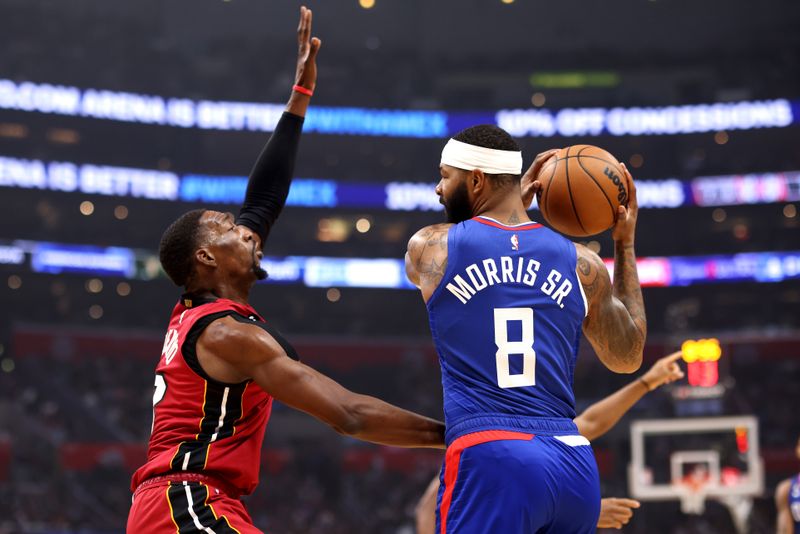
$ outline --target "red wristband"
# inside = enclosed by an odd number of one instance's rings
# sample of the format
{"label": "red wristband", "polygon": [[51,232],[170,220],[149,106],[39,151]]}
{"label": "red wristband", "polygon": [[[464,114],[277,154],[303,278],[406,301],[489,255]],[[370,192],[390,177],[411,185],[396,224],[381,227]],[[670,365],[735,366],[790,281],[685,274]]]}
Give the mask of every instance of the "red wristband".
{"label": "red wristband", "polygon": [[297,92],[305,95],[310,96],[309,97],[313,95],[313,91],[304,87],[295,84],[292,89]]}

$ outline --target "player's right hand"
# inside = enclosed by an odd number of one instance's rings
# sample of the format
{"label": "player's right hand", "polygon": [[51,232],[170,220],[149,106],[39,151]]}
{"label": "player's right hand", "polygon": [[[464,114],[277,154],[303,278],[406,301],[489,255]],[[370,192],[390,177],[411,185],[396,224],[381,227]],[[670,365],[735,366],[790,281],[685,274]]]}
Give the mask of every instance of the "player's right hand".
{"label": "player's right hand", "polygon": [[625,164],[621,163],[626,182],[626,189],[628,193],[628,199],[627,206],[619,205],[618,209],[616,222],[612,230],[612,237],[615,242],[625,246],[632,246],[634,242],[636,222],[638,217],[638,202],[636,192],[636,187],[633,179]]}
{"label": "player's right hand", "polygon": [[295,84],[314,91],[317,77],[316,57],[321,45],[321,40],[316,37],[311,37],[312,21],[312,11],[304,6],[301,6],[300,19],[297,31],[298,43],[298,56],[295,80]]}
{"label": "player's right hand", "polygon": [[530,209],[533,199],[541,190],[542,184],[538,179],[538,175],[545,163],[557,154],[560,149],[549,149],[537,155],[532,164],[524,174],[521,179],[521,188],[523,204],[526,210]]}
{"label": "player's right hand", "polygon": [[627,524],[633,515],[633,509],[640,507],[640,503],[635,500],[623,498],[603,498],[601,501],[601,507],[600,514],[597,525],[598,528],[606,528],[621,529],[623,525]]}

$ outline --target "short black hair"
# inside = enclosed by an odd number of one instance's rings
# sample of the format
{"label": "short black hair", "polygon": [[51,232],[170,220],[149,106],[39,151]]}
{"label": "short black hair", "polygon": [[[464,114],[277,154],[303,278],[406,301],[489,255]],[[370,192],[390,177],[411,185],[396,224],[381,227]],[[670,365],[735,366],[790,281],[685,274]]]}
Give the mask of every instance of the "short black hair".
{"label": "short black hair", "polygon": [[[483,124],[470,127],[461,131],[453,137],[456,140],[468,144],[498,150],[517,151],[521,150],[518,144],[508,132],[494,125],[488,124]],[[504,187],[520,180],[521,175],[505,174],[487,174],[497,186]]]}
{"label": "short black hair", "polygon": [[162,236],[159,247],[159,257],[162,267],[171,280],[178,286],[186,286],[193,271],[193,254],[197,248],[201,234],[199,221],[206,210],[202,209],[196,209],[183,214],[166,229]]}

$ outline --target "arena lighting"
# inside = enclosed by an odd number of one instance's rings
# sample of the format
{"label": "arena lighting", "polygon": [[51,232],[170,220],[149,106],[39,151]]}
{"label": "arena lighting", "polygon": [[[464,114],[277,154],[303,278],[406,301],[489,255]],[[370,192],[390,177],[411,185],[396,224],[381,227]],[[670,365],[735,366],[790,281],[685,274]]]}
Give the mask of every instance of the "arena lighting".
{"label": "arena lighting", "polygon": [[[636,259],[642,287],[663,287],[722,282],[778,282],[783,280],[800,278],[800,251],[787,252],[767,252],[709,256],[679,257],[653,257]],[[347,287],[412,289],[413,285],[406,279],[404,260],[395,258],[340,258],[309,256],[288,256],[284,257],[265,257],[261,264],[269,273],[268,283],[302,284],[308,287]],[[54,273],[70,272],[98,276],[109,275],[146,280],[164,276],[157,269],[153,270],[148,266],[159,263],[156,254],[150,251],[116,247],[104,248],[93,246],[24,241],[0,244],[5,249],[23,250],[33,272]],[[609,272],[613,274],[613,260],[604,260]]]}
{"label": "arena lighting", "polygon": [[571,89],[591,87],[598,87],[605,88],[618,86],[621,81],[621,77],[618,73],[611,71],[555,71],[551,72],[546,71],[530,74],[529,81],[533,88],[556,89]]}
{"label": "arena lighting", "polygon": [[[239,204],[243,200],[247,182],[245,176],[216,176],[192,174],[180,175],[167,171],[21,159],[0,156],[0,187],[70,192],[125,198],[210,203]],[[708,207],[730,205],[800,201],[800,170],[787,172],[698,177],[687,182],[672,178],[660,180],[637,180],[637,191],[640,208],[676,208],[688,206]],[[388,184],[338,181],[329,179],[298,178],[293,181],[287,201],[287,206],[317,208],[364,208],[394,211],[437,211],[442,209],[432,183],[408,182],[392,182]]]}
{"label": "arena lighting", "polygon": [[25,252],[22,248],[15,246],[0,246],[0,264],[5,264],[18,265],[24,263],[25,259]]}
{"label": "arena lighting", "polygon": [[65,272],[85,273],[101,275],[112,275],[130,277],[135,275],[135,254],[132,249],[117,247],[102,247],[79,245],[67,245],[47,243],[40,243],[35,245],[31,251],[31,267],[33,271],[57,274]]}
{"label": "arena lighting", "polygon": [[[312,107],[307,114],[304,131],[318,134],[440,138],[476,123],[494,123],[518,137],[664,135],[787,127],[800,121],[800,100],[776,99],[772,100],[640,108],[585,108],[554,110],[542,109],[505,109],[497,111],[462,112],[372,109],[349,107]],[[281,104],[196,100],[28,82],[18,83],[0,78],[0,109],[64,115],[136,123],[200,129],[268,132],[273,130],[285,106]]]}

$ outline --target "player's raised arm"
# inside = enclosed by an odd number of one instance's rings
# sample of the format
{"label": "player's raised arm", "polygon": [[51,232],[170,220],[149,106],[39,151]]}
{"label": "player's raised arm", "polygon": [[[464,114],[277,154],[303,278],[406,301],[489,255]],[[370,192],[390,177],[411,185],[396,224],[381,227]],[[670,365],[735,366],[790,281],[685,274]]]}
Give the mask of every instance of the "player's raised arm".
{"label": "player's raised arm", "polygon": [[635,229],[638,213],[635,183],[623,164],[628,185],[629,197],[628,207],[620,206],[617,222],[612,231],[615,253],[613,287],[605,266],[599,256],[584,246],[576,244],[578,256],[577,264],[579,277],[586,294],[589,306],[589,312],[583,324],[583,331],[603,363],[614,372],[631,373],[637,370],[641,364],[643,347],[646,339],[647,325],[641,289],[638,276],[634,246]]}
{"label": "player's raised arm", "polygon": [[226,382],[239,382],[251,379],[266,392],[285,404],[309,414],[326,423],[340,433],[375,443],[404,447],[444,448],[444,424],[396,407],[373,397],[353,393],[315,370],[287,356],[286,352],[274,338],[258,326],[239,322],[227,316],[216,321],[206,328],[198,341],[198,356],[204,369],[213,377],[226,376]]}
{"label": "player's raised arm", "polygon": [[[636,304],[630,310],[623,300],[617,297],[618,289],[613,287],[605,265],[598,255],[583,245],[576,244],[578,256],[577,265],[578,274],[586,295],[589,307],[589,312],[583,324],[583,331],[600,359],[610,370],[620,373],[631,373],[636,371],[641,363],[646,331],[646,325],[640,291],[638,299],[634,296],[628,296]],[[616,258],[615,266],[620,264],[620,257],[628,254],[622,251]],[[621,268],[629,271],[628,265]],[[615,276],[620,273],[615,268]],[[633,261],[633,270],[637,269]],[[625,287],[629,292],[636,293]],[[620,247],[614,246],[618,251]]]}
{"label": "player's raised arm", "polygon": [[591,405],[574,419],[580,433],[582,435],[591,441],[601,436],[610,430],[629,409],[645,395],[663,385],[682,378],[684,374],[677,362],[683,354],[679,351],[658,359],[647,372],[636,380],[607,397]]}
{"label": "player's raised arm", "polygon": [[777,513],[776,526],[776,534],[794,534],[793,521],[789,504],[789,495],[791,484],[791,478],[781,482],[777,487],[775,493],[775,501]]}
{"label": "player's raised arm", "polygon": [[312,21],[312,11],[301,6],[300,20],[297,31],[298,52],[295,82],[288,104],[274,131],[255,164],[250,175],[243,205],[235,223],[249,227],[260,236],[262,247],[271,228],[282,210],[288,195],[305,115],[316,84],[317,71],[316,57],[322,42],[317,37],[311,37]]}

